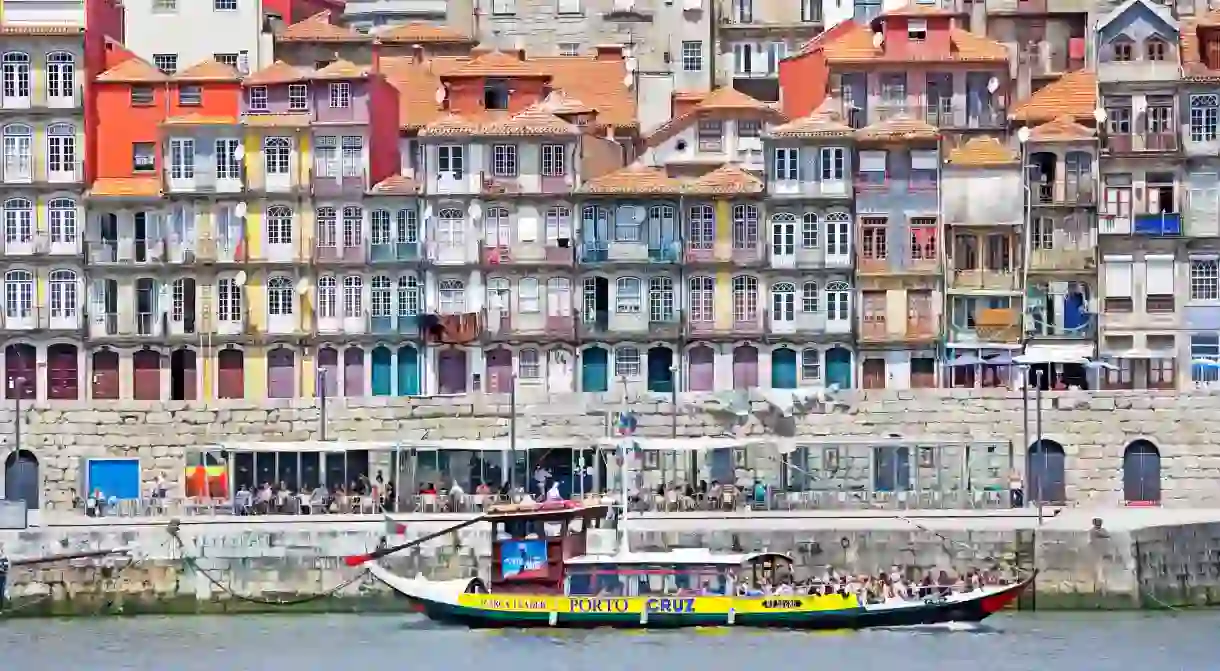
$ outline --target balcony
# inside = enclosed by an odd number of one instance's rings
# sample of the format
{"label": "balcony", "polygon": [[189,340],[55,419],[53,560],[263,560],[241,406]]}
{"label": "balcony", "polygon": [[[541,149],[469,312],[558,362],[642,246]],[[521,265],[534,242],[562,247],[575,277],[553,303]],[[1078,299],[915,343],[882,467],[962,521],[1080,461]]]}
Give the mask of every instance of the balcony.
{"label": "balcony", "polygon": [[590,312],[582,313],[576,325],[577,336],[582,339],[599,338],[603,338],[609,334],[609,313],[605,311]]}
{"label": "balcony", "polygon": [[372,315],[368,317],[366,332],[375,335],[398,335],[416,337],[420,335],[420,320],[418,315]]}
{"label": "balcony", "polygon": [[852,190],[852,183],[848,180],[824,181],[820,180],[770,180],[768,184],[768,194],[773,197],[789,197],[808,198],[813,197],[836,198],[845,198],[850,197]]}
{"label": "balcony", "polygon": [[820,335],[827,332],[827,321],[825,312],[807,312],[799,311],[789,315],[777,315],[772,311],[768,310],[766,314],[766,324],[767,332],[772,335]]}
{"label": "balcony", "polygon": [[196,262],[207,265],[214,264],[242,264],[247,262],[247,252],[248,248],[243,237],[237,240],[219,239],[205,235],[201,235],[198,240],[195,249]]}
{"label": "balcony", "polygon": [[1019,310],[1013,309],[993,309],[978,309],[975,315],[975,326],[974,331],[981,342],[998,343],[1015,343],[1021,339],[1023,323]]}
{"label": "balcony", "polygon": [[315,245],[312,257],[314,263],[325,265],[361,264],[368,264],[368,251],[364,244],[352,246]]}
{"label": "balcony", "polygon": [[89,315],[89,325],[88,334],[90,338],[94,339],[117,338],[115,337],[135,335],[130,327],[126,327],[120,330],[119,325],[119,314],[111,312],[104,312],[102,313]]}
{"label": "balcony", "polygon": [[601,242],[596,242],[592,243],[584,244],[578,246],[578,261],[583,264],[604,263],[608,261],[609,253],[609,247],[607,243]]}
{"label": "balcony", "polygon": [[1010,270],[976,269],[954,269],[950,279],[950,289],[956,291],[996,291],[1019,292],[1021,283],[1020,275],[1015,271]]}
{"label": "balcony", "polygon": [[1058,206],[1069,207],[1092,206],[1096,204],[1094,184],[1087,182],[1067,182],[1060,180],[1050,183],[1043,183],[1035,184],[1032,190],[1033,204],[1040,206]]}
{"label": "balcony", "polygon": [[204,171],[195,171],[191,177],[173,177],[171,169],[167,167],[163,171],[163,189],[170,194],[241,194],[245,188],[244,181],[241,176],[233,177],[218,178],[214,170]]}
{"label": "balcony", "polygon": [[[49,95],[48,87],[36,85],[32,87],[30,96],[1,96],[0,107],[4,110],[19,110],[37,114],[61,114],[66,110],[79,110],[83,108],[82,102],[84,98],[83,86],[77,85],[69,91],[55,91],[66,95]],[[37,77],[42,76],[42,72],[33,72],[30,77]]]}
{"label": "balcony", "polygon": [[682,333],[683,328],[681,314],[678,310],[668,312],[650,313],[648,325],[650,338],[655,339],[677,339]]}
{"label": "balcony", "polygon": [[1109,134],[1103,135],[1103,150],[1111,154],[1168,153],[1177,151],[1180,147],[1177,134],[1172,132],[1164,132],[1156,133],[1151,132],[1144,134]]}
{"label": "balcony", "polygon": [[680,262],[680,247],[679,243],[674,242],[672,243],[663,243],[655,247],[650,245],[648,251],[648,258],[651,263],[674,264]]}
{"label": "balcony", "polygon": [[520,243],[513,245],[491,245],[479,243],[479,256],[481,265],[488,267],[508,266],[526,268],[551,267],[568,268],[574,265],[572,250],[570,247]]}
{"label": "balcony", "polygon": [[[486,310],[484,323],[488,335],[493,338],[508,338],[521,337],[571,340],[576,332],[576,319],[574,315],[546,314],[541,312],[513,313],[496,310]],[[596,315],[605,315],[605,328],[609,330],[609,314],[600,312]],[[599,317],[595,316],[593,322],[599,322]],[[593,328],[601,328],[596,323]]]}
{"label": "balcony", "polygon": [[45,182],[48,186],[65,185],[75,185],[84,183],[83,163],[77,163],[69,166],[63,166],[67,169],[56,170],[52,170],[49,165],[46,173]]}
{"label": "balcony", "polygon": [[400,242],[398,243],[376,243],[370,245],[369,262],[374,263],[419,262],[422,257],[420,243]]}
{"label": "balcony", "polygon": [[1189,122],[1181,126],[1181,139],[1185,154],[1189,157],[1214,157],[1220,154],[1220,136],[1213,129],[1209,129],[1203,125],[1193,127]]}
{"label": "balcony", "polygon": [[1032,250],[1029,267],[1031,271],[1040,272],[1095,272],[1096,267],[1095,252],[1091,249],[1038,249]]}
{"label": "balcony", "polygon": [[1181,74],[1176,57],[1171,60],[1159,61],[1098,61],[1096,68],[1098,84],[1105,84],[1131,82],[1150,83],[1162,82],[1167,83],[1175,83],[1181,78]]}
{"label": "balcony", "polygon": [[735,318],[731,323],[724,325],[719,325],[714,321],[689,321],[689,335],[693,337],[730,337],[761,336],[765,331],[765,316],[760,309],[759,314],[741,319]]}
{"label": "balcony", "polygon": [[311,190],[314,196],[324,198],[350,196],[357,197],[362,196],[367,189],[367,175],[363,170],[356,174],[347,173],[342,175],[324,176],[315,171],[311,184]]}
{"label": "balcony", "polygon": [[137,240],[125,239],[123,240],[105,240],[97,242],[85,242],[87,263],[94,265],[104,266],[108,265],[144,267],[163,264],[165,260],[163,240]]}
{"label": "balcony", "polygon": [[914,320],[903,320],[906,322],[893,324],[895,328],[891,330],[891,325],[884,314],[862,317],[858,340],[862,343],[912,343],[925,342],[937,339],[939,335],[937,326],[934,320],[922,317]]}
{"label": "balcony", "polygon": [[987,106],[979,106],[956,103],[950,98],[930,100],[924,104],[890,103],[878,103],[872,106],[871,111],[865,110],[867,119],[866,125],[890,120],[899,117],[905,117],[917,120],[922,120],[934,127],[944,130],[998,129],[1007,124],[1007,115],[1004,109]]}
{"label": "balcony", "polygon": [[83,323],[83,318],[80,313],[75,311],[71,314],[66,314],[61,310],[54,312],[48,307],[36,305],[27,308],[24,314],[9,315],[0,310],[0,331],[16,333],[22,332],[47,331],[78,335]]}
{"label": "balcony", "polygon": [[200,333],[209,335],[227,337],[236,337],[244,335],[250,332],[249,316],[248,312],[241,312],[236,319],[218,319],[212,316],[212,310],[203,310],[200,314]]}
{"label": "balcony", "polygon": [[158,312],[138,312],[136,315],[136,324],[135,335],[141,337],[158,337],[164,335],[164,331],[163,314]]}

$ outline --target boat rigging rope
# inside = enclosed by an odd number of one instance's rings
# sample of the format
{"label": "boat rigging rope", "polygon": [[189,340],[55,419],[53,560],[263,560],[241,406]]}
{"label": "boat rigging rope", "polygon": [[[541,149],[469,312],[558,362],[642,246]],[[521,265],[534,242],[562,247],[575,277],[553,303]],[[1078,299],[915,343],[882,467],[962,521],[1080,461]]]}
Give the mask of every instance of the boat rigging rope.
{"label": "boat rigging rope", "polygon": [[365,579],[369,574],[369,570],[365,569],[352,578],[343,582],[328,590],[312,595],[290,599],[267,598],[248,595],[237,592],[229,585],[216,578],[213,573],[199,565],[197,558],[187,553],[187,546],[180,536],[180,521],[174,520],[167,525],[167,531],[176,544],[182,555],[182,562],[207,580],[213,586],[236,600],[259,605],[281,607],[293,607],[332,597],[347,588]]}

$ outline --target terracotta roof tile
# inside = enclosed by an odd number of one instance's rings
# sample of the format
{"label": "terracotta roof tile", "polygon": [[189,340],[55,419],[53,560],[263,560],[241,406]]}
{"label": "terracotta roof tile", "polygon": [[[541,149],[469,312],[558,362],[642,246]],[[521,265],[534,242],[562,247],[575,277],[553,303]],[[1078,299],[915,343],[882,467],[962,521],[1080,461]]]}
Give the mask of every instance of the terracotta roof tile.
{"label": "terracotta roof tile", "polygon": [[873,31],[867,26],[854,25],[851,30],[847,30],[837,38],[819,44],[830,65],[882,62],[897,63],[955,62],[991,62],[1000,63],[1008,61],[1008,51],[1006,46],[999,42],[975,35],[965,30],[954,28],[950,29],[950,50],[948,54],[930,53],[926,50],[899,52],[888,52],[883,45],[880,49],[874,45]]}
{"label": "terracotta roof tile", "polygon": [[372,40],[369,36],[360,33],[351,28],[334,25],[331,21],[331,12],[327,10],[318,13],[299,22],[286,27],[276,38],[278,41],[293,42],[363,42]]}
{"label": "terracotta roof tile", "polygon": [[250,127],[263,128],[300,128],[308,126],[311,121],[310,115],[306,113],[293,113],[289,114],[261,114],[245,115],[242,120],[243,124]]}
{"label": "terracotta roof tile", "polygon": [[540,67],[537,63],[529,59],[523,60],[513,55],[498,51],[494,51],[478,56],[470,60],[455,70],[443,76],[448,77],[491,77],[510,78],[514,77],[533,78],[544,78],[550,76],[549,72]]}
{"label": "terracotta roof tile", "polygon": [[836,115],[828,113],[814,113],[814,114],[770,129],[768,136],[775,138],[818,138],[851,137],[855,131],[848,126]]}
{"label": "terracotta roof tile", "polygon": [[856,131],[855,136],[858,140],[910,141],[917,140],[935,140],[940,138],[939,130],[923,121],[903,115],[898,115],[885,121],[870,125]]}
{"label": "terracotta roof tile", "polygon": [[414,195],[420,192],[420,186],[413,178],[403,175],[394,175],[383,180],[372,187],[369,191],[369,195]]}
{"label": "terracotta roof tile", "polygon": [[447,136],[469,136],[474,135],[480,130],[480,124],[476,121],[470,120],[458,115],[450,113],[429,123],[420,130],[419,135],[428,137]]}
{"label": "terracotta roof tile", "polygon": [[536,105],[508,118],[483,123],[479,130],[479,135],[500,136],[517,136],[521,137],[575,135],[580,133],[580,129],[568,122],[543,109],[540,105]]}
{"label": "terracotta roof tile", "polygon": [[730,87],[723,87],[710,92],[694,107],[686,113],[665,123],[648,136],[645,141],[647,146],[655,147],[687,128],[697,120],[704,117],[762,119],[774,122],[786,120],[782,112],[768,104],[753,98]]}
{"label": "terracotta roof tile", "polygon": [[243,84],[247,86],[258,86],[294,83],[304,81],[314,74],[309,68],[299,68],[282,61],[278,60],[269,66],[254,72],[244,78]]}
{"label": "terracotta roof tile", "polygon": [[161,197],[161,186],[160,179],[156,177],[134,177],[132,178],[100,178],[95,180],[89,191],[89,196],[100,198],[110,197],[119,198],[125,197],[142,198],[150,198]]}
{"label": "terracotta roof tile", "polygon": [[1,24],[0,29],[0,35],[11,36],[50,37],[80,35],[84,34],[84,27],[75,25],[43,24]]}
{"label": "terracotta roof tile", "polygon": [[396,26],[375,35],[384,43],[393,44],[475,43],[474,39],[467,35],[450,27],[417,22],[414,22]]}
{"label": "terracotta roof tile", "polygon": [[241,75],[235,68],[212,59],[207,59],[176,74],[171,77],[174,81],[191,82],[235,82],[240,81]]}
{"label": "terracotta roof tile", "polygon": [[757,194],[763,192],[763,184],[760,179],[734,164],[727,164],[687,184],[685,192],[694,195],[711,196]]}
{"label": "terracotta roof tile", "polygon": [[1214,82],[1220,80],[1220,71],[1210,70],[1203,61],[1200,46],[1203,39],[1207,38],[1214,39],[1220,32],[1220,10],[1216,10],[1195,20],[1184,20],[1181,25],[1180,38],[1180,49],[1183,71],[1183,80],[1190,82]]}
{"label": "terracotta roof tile", "polygon": [[1012,119],[1028,122],[1038,122],[1049,121],[1063,115],[1067,115],[1079,121],[1093,119],[1094,112],[1097,107],[1097,81],[1094,73],[1087,71],[1078,71],[1068,73],[1034,93],[1029,99],[1018,104],[1012,113]]}
{"label": "terracotta roof tile", "polygon": [[678,195],[684,191],[686,185],[682,180],[671,177],[663,168],[646,166],[641,163],[637,163],[585,182],[579,189],[580,193],[598,195],[631,194]]}
{"label": "terracotta roof tile", "polygon": [[561,116],[572,115],[579,115],[595,113],[596,109],[568,95],[562,91],[552,91],[538,106],[552,114]]}
{"label": "terracotta roof tile", "polygon": [[311,74],[311,79],[320,80],[341,80],[360,79],[366,77],[369,73],[369,68],[357,65],[347,60],[338,60]]}
{"label": "terracotta roof tile", "polygon": [[[596,123],[624,129],[637,127],[636,104],[632,93],[622,82],[627,73],[624,61],[598,60],[590,56],[548,57],[531,58],[526,62],[549,74],[552,94],[561,93],[566,98],[575,100],[597,111]],[[419,129],[448,114],[437,102],[436,97],[442,78],[471,62],[469,57],[435,56],[417,64],[411,56],[381,58],[382,72],[400,91],[400,121],[404,128]]]}
{"label": "terracotta roof tile", "polygon": [[1051,121],[1032,128],[1030,135],[1030,141],[1043,142],[1058,142],[1089,141],[1095,139],[1095,133],[1093,129],[1077,123],[1071,116],[1063,115]]}
{"label": "terracotta roof tile", "polygon": [[235,125],[239,123],[237,117],[231,117],[197,114],[189,114],[181,116],[171,117],[164,120],[161,125],[168,126],[205,126],[228,125]]}
{"label": "terracotta roof tile", "polygon": [[894,9],[882,12],[878,18],[893,17],[954,17],[963,14],[953,10],[945,9],[932,5],[912,3]]}
{"label": "terracotta roof tile", "polygon": [[1017,166],[1021,164],[1018,155],[994,137],[984,136],[973,138],[950,151],[947,160],[949,164],[958,167],[985,168],[990,167]]}
{"label": "terracotta roof tile", "polygon": [[169,77],[154,66],[139,58],[131,58],[109,69],[98,75],[96,81],[106,83],[156,83],[169,81]]}

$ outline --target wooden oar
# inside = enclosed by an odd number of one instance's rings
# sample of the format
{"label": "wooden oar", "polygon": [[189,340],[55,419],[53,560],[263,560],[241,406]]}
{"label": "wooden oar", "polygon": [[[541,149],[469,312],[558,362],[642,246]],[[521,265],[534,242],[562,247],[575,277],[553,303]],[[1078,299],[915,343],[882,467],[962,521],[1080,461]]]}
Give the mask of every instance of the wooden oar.
{"label": "wooden oar", "polygon": [[88,551],[45,556],[35,558],[15,559],[11,560],[11,566],[28,566],[52,563],[77,559],[103,557],[111,555],[124,554],[129,552],[128,548],[122,547],[109,550]]}
{"label": "wooden oar", "polygon": [[484,514],[439,531],[421,537],[396,546],[381,548],[365,554],[345,557],[345,564],[349,566],[358,566],[415,546],[472,525],[485,520],[489,516]]}

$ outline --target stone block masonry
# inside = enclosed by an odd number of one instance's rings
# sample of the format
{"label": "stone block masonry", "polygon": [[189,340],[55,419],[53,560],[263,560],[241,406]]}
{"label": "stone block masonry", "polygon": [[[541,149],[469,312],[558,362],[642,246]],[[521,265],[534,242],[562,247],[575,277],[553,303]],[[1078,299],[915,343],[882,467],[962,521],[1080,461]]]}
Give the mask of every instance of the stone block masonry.
{"label": "stone block masonry", "polygon": [[[641,437],[784,437],[820,441],[900,438],[925,442],[936,450],[936,442],[984,441],[1010,446],[1016,467],[1024,465],[1022,398],[1019,392],[981,390],[846,391],[837,395],[833,409],[821,405],[785,418],[759,396],[752,399],[751,412],[743,417],[723,411],[706,396],[684,395],[676,413],[664,395],[621,398],[614,394],[568,394],[519,405],[519,438],[596,438],[606,435],[607,413],[626,407],[637,413]],[[82,486],[82,470],[88,457],[139,457],[147,492],[158,472],[164,472],[179,495],[187,450],[251,441],[305,441],[318,439],[321,413],[314,399],[275,399],[259,401],[163,402],[38,402],[22,408],[21,447],[38,458],[47,509],[62,510],[69,506],[73,489]],[[1044,394],[1042,422],[1045,438],[1063,446],[1067,500],[1075,504],[1118,505],[1123,501],[1123,451],[1135,440],[1148,440],[1159,450],[1163,503],[1168,506],[1220,506],[1220,394],[1206,393],[1137,392],[1051,392]],[[329,399],[325,435],[335,441],[393,441],[504,438],[509,432],[509,404],[506,396],[471,395],[451,397]],[[747,472],[769,479],[778,475],[779,449],[750,451]],[[0,413],[0,464],[14,448],[14,415],[11,409]],[[1030,441],[1034,432],[1031,406]]]}

